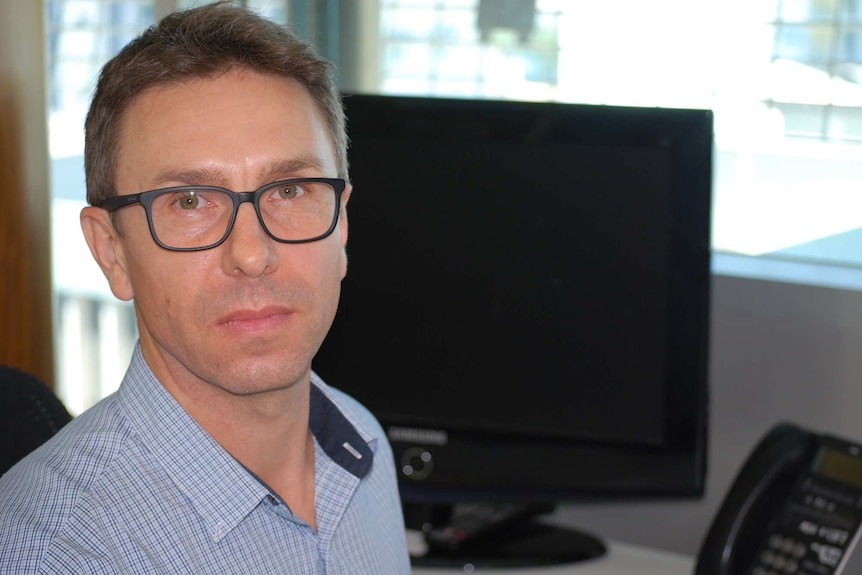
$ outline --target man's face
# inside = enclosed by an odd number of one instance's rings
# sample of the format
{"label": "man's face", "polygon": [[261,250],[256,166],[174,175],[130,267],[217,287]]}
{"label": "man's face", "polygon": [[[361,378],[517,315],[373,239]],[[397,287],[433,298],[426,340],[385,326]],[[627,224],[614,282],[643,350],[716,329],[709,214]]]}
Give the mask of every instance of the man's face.
{"label": "man's face", "polygon": [[[120,233],[110,241],[112,260],[94,250],[118,298],[135,300],[143,354],[151,368],[167,387],[207,384],[241,395],[286,387],[307,378],[311,362],[334,317],[346,266],[347,219],[343,212],[335,232],[325,240],[304,244],[283,244],[271,239],[260,226],[251,203],[240,206],[233,230],[225,242],[214,249],[195,252],[171,252],[156,246],[148,229],[144,209],[139,205],[117,211]],[[236,191],[254,190],[267,183],[292,177],[336,177],[335,155],[322,118],[305,89],[293,81],[246,71],[235,71],[225,75],[148,90],[136,98],[124,116],[116,181],[119,195],[178,185],[217,185]],[[94,215],[106,220],[102,209]]]}

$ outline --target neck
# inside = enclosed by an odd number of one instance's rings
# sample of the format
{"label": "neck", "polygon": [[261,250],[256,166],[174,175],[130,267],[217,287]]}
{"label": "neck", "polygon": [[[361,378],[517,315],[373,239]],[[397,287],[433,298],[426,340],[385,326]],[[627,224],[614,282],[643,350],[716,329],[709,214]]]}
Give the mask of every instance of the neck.
{"label": "neck", "polygon": [[265,392],[251,396],[236,396],[227,394],[216,401],[200,401],[188,396],[177,398],[180,403],[222,447],[247,467],[270,484],[269,476],[283,469],[300,469],[306,462],[307,450],[311,434],[309,428],[309,382],[303,384],[284,389]]}
{"label": "neck", "polygon": [[156,373],[163,385],[186,411],[231,455],[262,480],[286,502],[293,512],[315,527],[314,499],[314,441],[309,426],[310,404],[310,374],[291,385],[248,395],[238,395],[208,383],[199,381],[178,381],[169,375]]}

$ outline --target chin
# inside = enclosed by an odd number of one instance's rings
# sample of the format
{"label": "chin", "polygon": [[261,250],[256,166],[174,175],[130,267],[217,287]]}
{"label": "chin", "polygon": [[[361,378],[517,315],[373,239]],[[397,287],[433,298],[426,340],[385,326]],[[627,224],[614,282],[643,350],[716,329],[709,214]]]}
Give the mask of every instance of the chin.
{"label": "chin", "polygon": [[236,395],[250,395],[290,388],[308,381],[310,372],[310,363],[307,367],[299,368],[294,365],[255,365],[239,370],[229,381],[225,381],[224,374],[216,374],[216,377],[224,382],[223,388]]}

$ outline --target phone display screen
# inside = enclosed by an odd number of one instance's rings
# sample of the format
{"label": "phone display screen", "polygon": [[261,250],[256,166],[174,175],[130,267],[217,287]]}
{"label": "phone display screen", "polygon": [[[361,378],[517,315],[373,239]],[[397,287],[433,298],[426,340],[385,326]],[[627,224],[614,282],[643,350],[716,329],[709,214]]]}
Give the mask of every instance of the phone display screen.
{"label": "phone display screen", "polygon": [[860,458],[839,450],[825,448],[820,451],[814,466],[814,472],[827,478],[851,485],[858,488],[862,488],[862,458]]}

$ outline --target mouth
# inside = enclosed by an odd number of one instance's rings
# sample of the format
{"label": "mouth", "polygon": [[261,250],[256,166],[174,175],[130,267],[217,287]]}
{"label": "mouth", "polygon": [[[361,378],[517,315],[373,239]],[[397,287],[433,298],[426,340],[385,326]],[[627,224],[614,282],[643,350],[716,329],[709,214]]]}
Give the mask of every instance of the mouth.
{"label": "mouth", "polygon": [[294,310],[278,306],[270,306],[255,310],[238,310],[221,317],[217,322],[217,326],[229,331],[247,335],[263,332],[283,325],[294,314]]}

